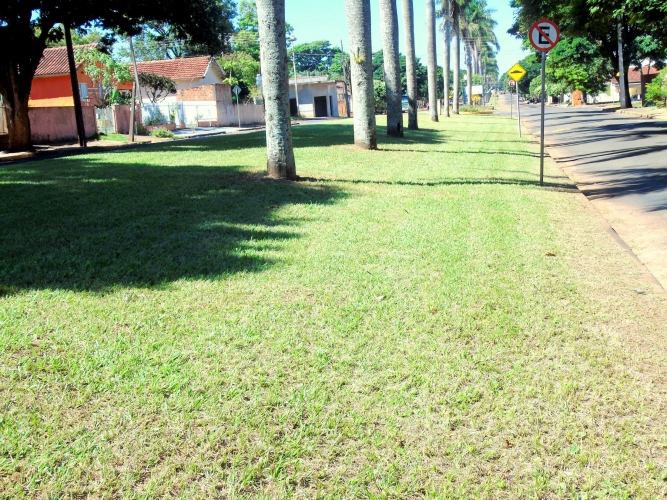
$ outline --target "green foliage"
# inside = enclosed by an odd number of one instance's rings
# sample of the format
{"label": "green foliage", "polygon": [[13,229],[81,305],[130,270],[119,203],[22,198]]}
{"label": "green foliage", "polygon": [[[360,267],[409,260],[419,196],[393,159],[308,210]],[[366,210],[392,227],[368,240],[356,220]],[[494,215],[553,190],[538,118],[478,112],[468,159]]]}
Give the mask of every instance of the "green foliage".
{"label": "green foliage", "polygon": [[[259,30],[256,4],[255,0],[240,0],[238,7],[236,30],[232,38],[232,45],[233,51],[243,52],[251,55],[256,61],[260,60]],[[293,27],[288,24],[286,26],[286,35],[289,36],[293,31]]]}
{"label": "green foliage", "polygon": [[322,40],[318,40],[312,42],[297,44],[293,46],[297,70],[300,74],[305,73],[312,73],[329,74],[332,66],[337,55],[341,53],[340,49],[331,45],[330,41]]}
{"label": "green foliage", "polygon": [[[518,86],[519,92],[524,95],[530,94],[530,86],[532,81],[541,74],[541,57],[535,54],[530,54],[518,62],[526,71],[526,75],[519,81]],[[509,90],[509,86],[505,85],[504,89]]]}
{"label": "green foliage", "polygon": [[250,54],[245,52],[238,51],[228,54],[224,54],[218,58],[219,63],[226,73],[225,83],[230,84],[233,88],[236,84],[243,90],[239,95],[239,99],[244,99],[250,95],[256,96],[260,94],[259,90],[256,86],[256,77],[260,70],[259,62]]}
{"label": "green foliage", "polygon": [[[426,66],[422,64],[420,59],[417,57],[416,64],[417,88],[417,100],[428,100],[428,71]],[[373,79],[379,81],[384,81],[383,50],[373,53]],[[404,55],[399,55],[399,61],[401,77],[402,90],[403,94],[407,94],[407,76],[406,59]]]}
{"label": "green foliage", "polygon": [[599,46],[582,37],[564,37],[561,41],[549,54],[546,70],[550,80],[559,83],[570,91],[579,90],[588,94],[596,94],[603,91],[612,71],[609,61],[600,55]]}
{"label": "green foliage", "polygon": [[96,100],[96,107],[106,107],[111,104],[116,104],[123,99],[117,88],[119,83],[123,83],[131,81],[132,77],[128,65],[117,61],[110,55],[92,47],[86,47],[75,51],[75,60],[81,63],[85,73],[89,76],[93,84],[93,89],[99,89],[99,93],[97,92],[92,93]]}
{"label": "green foliage", "polygon": [[170,94],[176,93],[177,87],[175,81],[169,77],[150,73],[139,73],[139,83],[149,98],[150,102],[155,103],[162,101]]}
{"label": "green foliage", "polygon": [[160,127],[160,128],[153,129],[150,133],[151,136],[161,138],[168,138],[173,139],[175,136],[172,131],[169,130],[165,128]]}
{"label": "green foliage", "polygon": [[[79,27],[71,32],[73,45],[81,45],[97,43],[101,44],[103,46],[112,46],[116,38],[113,33],[106,33],[98,29],[87,29],[84,27]],[[53,41],[47,41],[47,47],[66,46],[64,38],[62,39],[55,40]],[[62,26],[59,27],[62,31]]]}
{"label": "green foliage", "polygon": [[667,69],[665,69],[660,72],[646,88],[646,100],[655,103],[659,107],[664,107],[667,103]]}
{"label": "green foliage", "polygon": [[386,97],[386,85],[384,80],[374,80],[374,91],[375,113],[385,113],[387,108]]}
{"label": "green foliage", "polygon": [[[546,87],[545,91],[547,96],[559,96],[569,92],[573,89],[568,88],[563,82],[551,81],[548,76],[546,82]],[[541,97],[541,85],[542,80],[541,75],[532,80],[530,86],[528,94],[534,97]]]}

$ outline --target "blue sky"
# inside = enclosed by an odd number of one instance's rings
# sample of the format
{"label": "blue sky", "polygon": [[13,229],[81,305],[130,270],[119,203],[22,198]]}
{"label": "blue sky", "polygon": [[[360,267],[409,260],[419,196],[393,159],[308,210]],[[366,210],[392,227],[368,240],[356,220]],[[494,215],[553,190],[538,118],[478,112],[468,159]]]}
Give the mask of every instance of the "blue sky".
{"label": "blue sky", "polygon": [[[348,46],[344,0],[286,0],[286,21],[294,27],[294,34],[297,38],[297,44],[318,40],[329,40],[332,44],[339,45],[342,39],[346,51]],[[509,5],[509,0],[487,0],[489,6],[494,10],[494,18],[498,23],[496,32],[501,48],[498,56],[500,72],[504,72],[529,53],[521,50],[521,42],[506,33],[513,21],[513,12]],[[415,39],[417,56],[425,63],[426,59],[425,0],[414,0],[415,20]],[[379,24],[379,0],[371,0],[372,12],[373,50],[379,50],[382,46]],[[401,50],[404,54],[403,27],[400,22],[401,0],[397,0],[398,4]],[[438,64],[442,65],[442,56],[444,48],[441,34],[438,38]]]}

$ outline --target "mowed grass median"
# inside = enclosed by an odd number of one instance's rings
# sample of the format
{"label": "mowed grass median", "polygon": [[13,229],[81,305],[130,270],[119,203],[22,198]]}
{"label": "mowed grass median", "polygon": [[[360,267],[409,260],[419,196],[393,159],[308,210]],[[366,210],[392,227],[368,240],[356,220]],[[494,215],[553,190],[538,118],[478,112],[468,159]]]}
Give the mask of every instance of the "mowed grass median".
{"label": "mowed grass median", "polygon": [[499,116],[459,116],[431,125],[422,114],[422,130],[399,140],[380,137],[380,151],[356,151],[349,120],[293,128],[299,183],[265,180],[264,132],[0,167],[0,497],[5,498],[422,498],[654,498],[667,494],[665,344],[667,302],[645,278],[640,267],[610,238],[581,195],[552,163],[547,163],[546,187],[538,186],[538,145],[516,137],[516,122]]}

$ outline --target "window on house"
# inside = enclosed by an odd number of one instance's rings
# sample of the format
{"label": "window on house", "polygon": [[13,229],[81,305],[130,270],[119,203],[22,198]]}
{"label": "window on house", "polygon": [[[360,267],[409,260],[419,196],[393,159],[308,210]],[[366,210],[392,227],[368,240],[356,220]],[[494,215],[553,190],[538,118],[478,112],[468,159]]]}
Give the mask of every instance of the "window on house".
{"label": "window on house", "polygon": [[79,84],[80,90],[80,97],[82,101],[84,101],[88,100],[88,85],[85,83],[81,83]]}

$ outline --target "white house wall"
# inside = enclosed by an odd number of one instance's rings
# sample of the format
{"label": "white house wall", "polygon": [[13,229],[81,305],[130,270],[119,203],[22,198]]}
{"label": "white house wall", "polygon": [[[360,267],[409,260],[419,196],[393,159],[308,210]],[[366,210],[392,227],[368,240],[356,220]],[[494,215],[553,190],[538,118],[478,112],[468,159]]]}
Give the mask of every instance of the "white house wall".
{"label": "white house wall", "polygon": [[[314,97],[327,97],[327,116],[331,116],[338,117],[338,96],[335,82],[329,83],[304,83],[298,84],[299,100],[299,110],[302,116],[307,117],[315,117]],[[294,85],[290,85],[290,99],[294,99],[296,95]],[[333,103],[333,115],[331,115],[331,103]]]}

